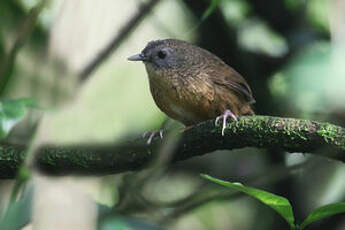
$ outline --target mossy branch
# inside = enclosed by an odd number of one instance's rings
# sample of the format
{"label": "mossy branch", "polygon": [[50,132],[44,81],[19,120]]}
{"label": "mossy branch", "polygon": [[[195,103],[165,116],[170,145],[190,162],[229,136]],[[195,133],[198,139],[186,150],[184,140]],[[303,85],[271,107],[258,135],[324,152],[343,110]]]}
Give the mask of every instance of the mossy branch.
{"label": "mossy branch", "polygon": [[[214,126],[214,121],[206,121],[181,132],[182,136],[178,143],[174,152],[173,161],[178,161],[205,154],[217,150],[229,150],[246,147],[271,148],[279,148],[288,152],[305,152],[324,156],[345,162],[345,129],[335,125],[313,121],[296,119],[264,116],[241,117],[238,121],[229,122],[224,136],[221,136],[221,126]],[[38,151],[36,159],[36,166],[41,170],[54,174],[67,174],[71,173],[90,174],[104,174],[119,173],[132,170],[137,170],[144,167],[153,159],[161,143],[160,139],[156,138],[150,146],[146,145],[144,140],[135,140],[126,144],[103,146],[67,146],[63,147],[49,146],[42,146]],[[0,147],[0,178],[13,178],[25,156],[25,146],[2,143]]]}

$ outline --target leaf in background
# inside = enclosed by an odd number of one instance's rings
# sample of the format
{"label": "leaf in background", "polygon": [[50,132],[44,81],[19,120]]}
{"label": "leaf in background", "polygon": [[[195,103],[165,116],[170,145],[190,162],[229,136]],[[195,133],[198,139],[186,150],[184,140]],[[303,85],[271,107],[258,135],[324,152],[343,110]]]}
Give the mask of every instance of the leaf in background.
{"label": "leaf in background", "polygon": [[32,216],[32,206],[33,190],[33,186],[29,184],[24,190],[22,197],[17,201],[9,204],[9,206],[4,215],[0,217],[0,229],[3,230],[20,230],[26,225],[30,223]]}
{"label": "leaf in background", "polygon": [[3,38],[3,34],[1,30],[0,32],[0,67],[1,69],[4,61],[5,53],[5,48]]}
{"label": "leaf in background", "polygon": [[300,6],[301,7],[303,3],[304,2],[297,0],[284,0],[284,3],[287,9],[291,10],[295,11],[293,10],[298,10]]}
{"label": "leaf in background", "polygon": [[211,2],[209,6],[203,14],[201,18],[202,21],[209,17],[211,15],[218,5],[220,1],[221,0],[211,0]]}
{"label": "leaf in background", "polygon": [[323,206],[313,211],[303,222],[300,227],[301,230],[311,223],[324,218],[331,216],[336,214],[345,213],[345,202],[338,202],[340,203],[336,203]]}
{"label": "leaf in background", "polygon": [[[332,47],[330,42],[318,41],[307,46],[293,57],[280,71],[273,75],[270,83],[270,87],[276,102],[287,104],[284,108],[289,112],[293,111],[300,112],[305,116],[321,113],[325,114],[336,110],[345,108],[344,102],[345,92],[342,88],[345,82],[342,65],[337,64],[332,67]],[[342,61],[345,59],[337,57],[337,60]]]}
{"label": "leaf in background", "polygon": [[270,207],[280,214],[288,223],[290,225],[291,229],[295,229],[293,212],[292,209],[290,202],[285,198],[265,191],[249,187],[247,187],[239,183],[233,183],[217,179],[210,176],[209,175],[201,174],[202,177],[206,179],[216,183],[242,192],[256,199],[257,199],[266,205]]}
{"label": "leaf in background", "polygon": [[116,216],[116,217],[105,219],[102,224],[101,222],[100,225],[99,230],[114,230],[112,229],[121,230],[162,230],[162,228],[147,223],[138,219],[126,217]]}
{"label": "leaf in background", "polygon": [[306,13],[306,19],[312,24],[314,29],[321,31],[323,33],[329,33],[330,29],[329,16],[334,13],[331,9],[332,4],[330,4],[326,1],[322,0],[315,0],[311,1],[306,1],[305,11]]}
{"label": "leaf in background", "polygon": [[112,210],[111,207],[108,206],[100,203],[97,203],[98,212],[98,216],[99,218],[103,218],[105,216],[110,214]]}
{"label": "leaf in background", "polygon": [[19,99],[13,99],[1,100],[0,103],[0,140],[4,139],[8,134],[13,127],[24,118],[27,108],[32,107],[36,107],[37,105],[36,100],[35,100],[31,98],[23,98]]}

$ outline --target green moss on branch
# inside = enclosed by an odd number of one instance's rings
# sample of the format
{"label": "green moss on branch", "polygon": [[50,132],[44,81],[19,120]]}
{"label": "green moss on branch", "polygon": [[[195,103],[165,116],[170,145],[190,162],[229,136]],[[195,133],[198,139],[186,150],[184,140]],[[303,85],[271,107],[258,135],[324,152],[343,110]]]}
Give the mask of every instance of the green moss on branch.
{"label": "green moss on branch", "polygon": [[[230,150],[238,148],[248,147],[269,148],[280,148],[288,152],[307,152],[325,156],[345,162],[345,129],[328,123],[322,123],[313,121],[296,119],[264,116],[252,116],[248,117],[242,117],[236,122],[229,123],[225,132],[225,137],[221,136],[221,126],[215,127],[213,121],[204,122],[197,125],[182,132],[182,136],[175,151],[173,161],[185,160],[194,156],[201,155],[217,150],[226,149]],[[36,166],[40,169],[53,174],[68,174],[74,172],[85,174],[108,174],[140,169],[153,159],[162,141],[157,137],[150,146],[146,145],[144,140],[135,140],[126,144],[103,146],[67,146],[63,147],[43,146],[38,150],[36,161]],[[13,178],[17,170],[24,158],[24,152],[25,148],[21,146],[4,143],[0,145],[0,178]]]}

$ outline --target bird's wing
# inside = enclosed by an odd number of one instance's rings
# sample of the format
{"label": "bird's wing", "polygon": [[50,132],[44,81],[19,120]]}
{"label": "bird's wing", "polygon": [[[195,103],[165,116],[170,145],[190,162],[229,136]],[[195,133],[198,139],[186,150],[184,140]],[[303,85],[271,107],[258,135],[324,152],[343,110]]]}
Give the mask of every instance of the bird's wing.
{"label": "bird's wing", "polygon": [[226,67],[223,71],[219,71],[211,73],[209,74],[212,76],[212,80],[215,84],[223,86],[231,90],[233,90],[240,94],[244,96],[245,100],[250,104],[256,103],[255,102],[255,100],[252,94],[252,92],[248,84],[244,78],[237,72],[235,70],[228,66],[226,66]]}

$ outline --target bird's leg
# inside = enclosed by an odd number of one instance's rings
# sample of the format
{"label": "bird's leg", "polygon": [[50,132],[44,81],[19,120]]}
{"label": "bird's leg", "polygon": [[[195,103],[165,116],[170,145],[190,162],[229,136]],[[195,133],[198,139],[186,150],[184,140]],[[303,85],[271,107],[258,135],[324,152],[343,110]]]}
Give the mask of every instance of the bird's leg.
{"label": "bird's leg", "polygon": [[222,136],[224,136],[224,131],[226,127],[227,119],[229,117],[236,121],[238,120],[235,114],[234,114],[228,109],[226,110],[225,110],[224,114],[217,117],[216,116],[215,125],[217,125],[219,120],[222,119],[223,119],[222,132]]}
{"label": "bird's leg", "polygon": [[163,136],[163,129],[159,129],[161,130],[148,131],[144,132],[142,136],[143,136],[143,138],[149,137],[148,138],[146,143],[149,145],[151,144],[152,140],[155,136],[159,134],[159,135],[162,140]]}
{"label": "bird's leg", "polygon": [[145,142],[149,145],[150,145],[154,137],[159,134],[160,138],[163,139],[163,133],[169,120],[170,119],[165,119],[161,125],[160,129],[158,130],[148,131],[144,132],[142,136],[143,138],[147,138],[148,136],[147,142]]}

